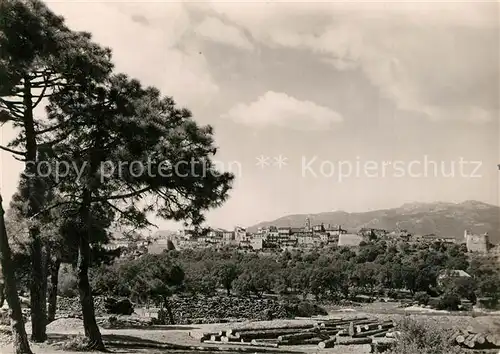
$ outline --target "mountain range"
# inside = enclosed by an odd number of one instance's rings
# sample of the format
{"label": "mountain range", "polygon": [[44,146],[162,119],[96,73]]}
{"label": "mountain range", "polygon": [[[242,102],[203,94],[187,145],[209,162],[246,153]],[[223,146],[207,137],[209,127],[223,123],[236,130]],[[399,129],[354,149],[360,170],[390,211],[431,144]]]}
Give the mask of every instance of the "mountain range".
{"label": "mountain range", "polygon": [[279,227],[303,227],[307,218],[311,219],[311,225],[326,224],[339,225],[350,231],[356,231],[364,227],[392,230],[397,228],[404,229],[415,235],[424,235],[433,234],[443,237],[450,237],[463,241],[464,229],[477,234],[488,232],[490,243],[500,243],[500,207],[477,201],[470,200],[460,203],[437,202],[431,203],[408,203],[396,208],[363,212],[351,213],[343,211],[326,212],[314,214],[302,214],[290,215],[270,221],[262,222],[247,229],[251,232],[255,232],[260,227],[274,226]]}

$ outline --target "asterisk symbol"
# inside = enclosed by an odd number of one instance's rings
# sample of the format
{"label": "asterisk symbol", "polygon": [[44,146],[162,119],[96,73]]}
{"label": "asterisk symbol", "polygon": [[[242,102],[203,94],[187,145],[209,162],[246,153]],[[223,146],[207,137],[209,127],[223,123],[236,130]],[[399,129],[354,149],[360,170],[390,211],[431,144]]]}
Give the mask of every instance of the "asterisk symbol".
{"label": "asterisk symbol", "polygon": [[275,162],[275,166],[276,164],[280,170],[282,167],[287,165],[287,160],[289,159],[285,157],[280,154],[278,157],[274,157]]}
{"label": "asterisk symbol", "polygon": [[262,168],[266,167],[264,166],[269,166],[269,160],[270,158],[266,156],[260,155],[262,156],[256,157],[257,161],[256,165]]}

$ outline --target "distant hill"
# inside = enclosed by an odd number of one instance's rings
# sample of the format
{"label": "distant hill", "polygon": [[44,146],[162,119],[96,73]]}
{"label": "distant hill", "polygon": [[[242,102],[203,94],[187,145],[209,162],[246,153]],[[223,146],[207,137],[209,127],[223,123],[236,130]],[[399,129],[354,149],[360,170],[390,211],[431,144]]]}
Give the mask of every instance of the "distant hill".
{"label": "distant hill", "polygon": [[305,219],[309,216],[312,225],[323,224],[341,225],[345,228],[353,231],[363,227],[386,229],[391,230],[396,228],[405,229],[411,233],[417,235],[433,234],[444,237],[451,237],[462,241],[465,229],[478,234],[488,232],[491,243],[500,243],[500,207],[476,201],[466,201],[461,203],[448,203],[444,202],[426,203],[407,203],[397,208],[356,213],[351,213],[340,211],[311,214],[290,215],[272,221],[262,222],[247,229],[254,233],[258,227],[266,227],[272,225],[279,227],[300,227],[304,225]]}

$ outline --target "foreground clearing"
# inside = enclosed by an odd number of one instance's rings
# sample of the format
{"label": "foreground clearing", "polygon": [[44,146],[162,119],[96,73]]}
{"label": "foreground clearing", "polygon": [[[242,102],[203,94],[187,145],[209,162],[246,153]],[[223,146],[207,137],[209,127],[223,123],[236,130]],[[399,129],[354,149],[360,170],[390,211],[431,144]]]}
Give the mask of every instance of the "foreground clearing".
{"label": "foreground clearing", "polygon": [[[121,354],[154,354],[165,353],[190,354],[196,353],[200,351],[176,349],[178,350],[146,348],[150,346],[165,345],[170,344],[180,346],[187,346],[213,348],[215,351],[207,350],[202,353],[221,353],[216,345],[204,344],[188,335],[190,331],[213,332],[224,330],[229,326],[242,325],[248,325],[251,321],[230,324],[226,323],[220,324],[185,325],[173,326],[157,326],[141,329],[101,329],[105,342],[112,353]],[[469,315],[436,313],[400,313],[400,311],[391,311],[373,306],[368,305],[354,309],[332,309],[329,316],[308,319],[290,320],[261,321],[260,323],[275,326],[292,323],[299,323],[303,324],[314,323],[318,320],[341,315],[358,316],[368,315],[376,317],[382,320],[399,320],[405,316],[436,323],[442,328],[465,328],[469,326],[480,329],[488,328],[500,331],[500,315],[488,315],[473,317]],[[83,336],[83,330],[82,321],[75,319],[58,319],[48,326],[49,343],[41,345],[31,344],[35,354],[69,354],[75,352],[58,349],[57,343],[63,342],[75,336]],[[288,347],[284,346],[277,349],[261,350],[270,353],[297,352],[308,353],[335,353],[339,354],[356,353],[369,353],[369,348],[360,345],[355,348],[338,348],[318,350],[317,346],[298,346]],[[0,344],[0,353],[5,354],[13,353],[11,345],[5,344]],[[256,349],[252,349],[247,352],[255,353]],[[231,352],[230,346],[226,352]]]}

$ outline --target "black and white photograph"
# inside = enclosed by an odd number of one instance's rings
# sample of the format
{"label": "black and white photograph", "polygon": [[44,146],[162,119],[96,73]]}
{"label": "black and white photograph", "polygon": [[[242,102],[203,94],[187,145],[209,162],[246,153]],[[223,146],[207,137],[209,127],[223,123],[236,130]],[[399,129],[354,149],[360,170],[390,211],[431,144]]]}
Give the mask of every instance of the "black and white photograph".
{"label": "black and white photograph", "polygon": [[500,354],[500,2],[496,0],[431,0],[0,0],[0,354],[64,354],[105,352],[115,354],[277,353],[298,354]]}

